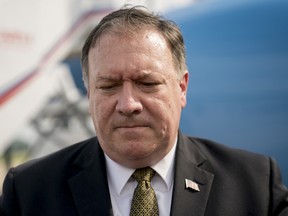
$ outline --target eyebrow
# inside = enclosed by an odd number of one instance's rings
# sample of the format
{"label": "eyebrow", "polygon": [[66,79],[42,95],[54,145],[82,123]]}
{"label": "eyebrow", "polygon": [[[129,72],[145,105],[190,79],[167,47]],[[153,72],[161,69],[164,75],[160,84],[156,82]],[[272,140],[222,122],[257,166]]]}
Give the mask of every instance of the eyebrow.
{"label": "eyebrow", "polygon": [[103,80],[115,80],[115,78],[102,76],[97,76],[96,78],[97,82],[99,79],[100,81]]}
{"label": "eyebrow", "polygon": [[96,82],[102,82],[100,81],[108,82],[112,82],[119,81],[119,79],[117,78],[112,77],[108,76],[97,76],[96,78]]}
{"label": "eyebrow", "polygon": [[[109,82],[118,82],[123,80],[121,76],[114,76],[116,77],[101,75],[96,77],[96,82],[102,82],[100,81]],[[150,78],[156,78],[154,74],[153,76],[153,73],[142,73],[140,74],[134,76],[136,77],[132,77],[131,80],[140,80]]]}

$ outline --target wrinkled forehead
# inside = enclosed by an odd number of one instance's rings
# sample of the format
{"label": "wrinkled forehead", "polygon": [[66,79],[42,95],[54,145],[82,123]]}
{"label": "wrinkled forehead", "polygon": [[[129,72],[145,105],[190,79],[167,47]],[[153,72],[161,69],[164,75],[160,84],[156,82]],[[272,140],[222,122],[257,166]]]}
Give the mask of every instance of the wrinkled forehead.
{"label": "wrinkled forehead", "polygon": [[[108,31],[102,34],[98,39],[92,48],[93,52],[91,54],[91,48],[89,54],[89,63],[97,58],[99,62],[99,60],[103,63],[106,62],[105,57],[111,59],[111,56],[125,55],[128,53],[135,53],[140,55],[141,51],[147,50],[143,53],[153,56],[162,56],[159,60],[163,61],[167,60],[166,63],[172,63],[176,71],[175,65],[173,59],[173,54],[169,45],[162,34],[158,30],[152,29],[143,29],[143,30],[135,32],[131,34],[127,34],[123,31]],[[153,63],[157,65],[157,61]],[[98,59],[100,58],[103,60]]]}
{"label": "wrinkled forehead", "polygon": [[99,37],[94,46],[101,46],[101,44],[109,43],[113,42],[120,43],[124,43],[128,45],[132,45],[136,47],[141,43],[145,42],[149,43],[149,47],[158,47],[165,48],[167,47],[167,43],[165,39],[162,35],[162,34],[155,30],[154,30],[146,29],[148,30],[143,30],[138,32],[134,32],[131,34],[127,34],[124,32],[107,32]]}
{"label": "wrinkled forehead", "polygon": [[100,38],[100,39],[91,50],[89,56],[89,68],[98,74],[103,74],[112,73],[119,74],[125,71],[125,75],[130,74],[140,74],[139,72],[144,73],[141,75],[146,75],[152,72],[161,72],[167,70],[173,70],[174,65],[171,52],[168,48],[165,40],[162,35],[155,31],[143,31],[140,33],[134,34],[129,36],[112,33],[107,33]]}
{"label": "wrinkled forehead", "polygon": [[143,28],[127,28],[121,27],[123,28],[119,28],[112,26],[114,27],[109,27],[101,32],[101,33],[95,40],[91,45],[91,48],[99,45],[103,39],[109,37],[111,40],[112,38],[120,42],[125,42],[129,41],[133,42],[146,37],[147,38],[154,41],[156,46],[156,44],[163,46],[168,46],[167,40],[165,38],[162,33],[158,30],[152,27],[143,26]]}

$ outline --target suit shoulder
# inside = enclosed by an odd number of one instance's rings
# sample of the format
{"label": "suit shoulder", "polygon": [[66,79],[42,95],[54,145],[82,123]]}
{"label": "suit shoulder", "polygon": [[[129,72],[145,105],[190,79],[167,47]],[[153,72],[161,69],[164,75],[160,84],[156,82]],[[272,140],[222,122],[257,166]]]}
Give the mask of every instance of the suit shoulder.
{"label": "suit shoulder", "polygon": [[199,148],[206,151],[213,153],[222,154],[234,155],[233,158],[234,156],[247,157],[266,158],[267,160],[267,156],[257,153],[239,148],[233,147],[223,144],[207,139],[195,137],[191,137],[187,136],[186,138],[190,140],[193,143]]}
{"label": "suit shoulder", "polygon": [[212,166],[219,166],[219,167],[235,169],[235,167],[242,168],[246,167],[249,170],[258,170],[266,173],[270,170],[270,166],[271,158],[267,156],[242,149],[230,147],[207,139],[192,137],[186,137],[189,141],[195,145],[206,158]]}
{"label": "suit shoulder", "polygon": [[73,144],[55,152],[45,156],[35,159],[33,159],[22,164],[14,168],[13,169],[14,176],[20,175],[23,173],[37,172],[38,173],[45,172],[49,172],[49,171],[54,169],[58,169],[69,164],[72,164],[76,158],[84,152],[87,151],[91,151],[88,149],[92,149],[95,145],[96,147],[97,139],[98,138],[94,137],[89,139]]}

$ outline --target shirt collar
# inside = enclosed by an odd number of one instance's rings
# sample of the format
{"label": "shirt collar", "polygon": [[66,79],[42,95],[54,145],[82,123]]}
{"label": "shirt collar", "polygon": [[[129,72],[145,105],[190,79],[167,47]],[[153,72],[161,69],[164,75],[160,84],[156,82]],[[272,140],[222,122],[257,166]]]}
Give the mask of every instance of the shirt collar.
{"label": "shirt collar", "polygon": [[[165,184],[165,189],[168,190],[172,187],[174,179],[174,164],[175,152],[177,143],[177,139],[176,141],[172,148],[166,156],[161,160],[157,163],[154,165],[150,167],[153,168]],[[157,178],[157,174],[155,177]]]}
{"label": "shirt collar", "polygon": [[107,169],[107,177],[110,184],[114,191],[115,191],[119,196],[123,188],[133,173],[135,169],[128,168],[121,165],[117,163],[111,159],[105,154],[106,163]]}
{"label": "shirt collar", "polygon": [[[110,182],[111,187],[113,187],[114,191],[119,195],[135,170],[135,169],[128,168],[117,163],[111,159],[105,154],[108,181]],[[157,174],[154,178],[160,178],[160,180],[164,181],[165,185],[165,189],[168,190],[172,187],[173,183],[174,169],[174,161],[177,142],[177,139],[176,141],[172,148],[166,156],[161,160],[157,163],[150,167],[155,170]]]}

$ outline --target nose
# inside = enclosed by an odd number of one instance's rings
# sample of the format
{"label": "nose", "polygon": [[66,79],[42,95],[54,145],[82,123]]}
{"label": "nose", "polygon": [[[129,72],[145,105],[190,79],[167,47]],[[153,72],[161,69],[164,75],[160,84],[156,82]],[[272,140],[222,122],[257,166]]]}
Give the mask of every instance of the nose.
{"label": "nose", "polygon": [[116,107],[116,111],[122,115],[130,116],[130,115],[142,113],[140,112],[143,110],[143,106],[137,95],[137,93],[133,88],[133,84],[131,83],[123,83],[122,89],[119,95]]}

